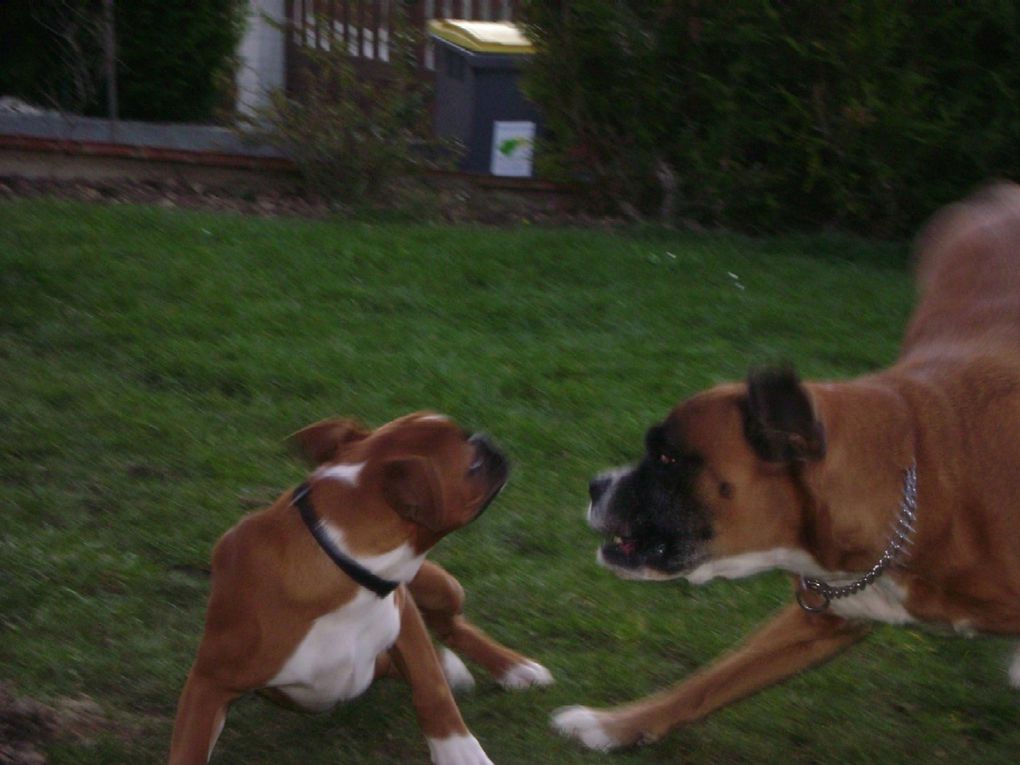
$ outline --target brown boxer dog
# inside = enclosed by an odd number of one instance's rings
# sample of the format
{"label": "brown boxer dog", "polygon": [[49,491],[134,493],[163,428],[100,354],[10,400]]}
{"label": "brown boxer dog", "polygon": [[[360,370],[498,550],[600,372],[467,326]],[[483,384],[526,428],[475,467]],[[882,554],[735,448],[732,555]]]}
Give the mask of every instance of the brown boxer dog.
{"label": "brown boxer dog", "polygon": [[293,439],[317,467],[305,484],[281,496],[271,507],[245,517],[222,537],[213,551],[211,592],[203,637],[179,702],[169,758],[171,765],[206,764],[224,723],[228,705],[242,693],[258,690],[274,701],[306,711],[323,711],[363,693],[375,677],[397,671],[411,686],[413,703],[435,765],[492,765],[464,724],[449,687],[473,684],[471,675],[455,653],[445,648],[438,657],[425,626],[430,627],[445,643],[481,665],[507,689],[549,684],[553,679],[544,667],[492,640],[462,617],[463,589],[452,576],[424,556],[443,536],[475,519],[499,493],[508,477],[508,461],[484,435],[469,435],[443,415],[420,413],[400,418],[372,432],[349,420],[328,420],[298,432]]}
{"label": "brown boxer dog", "polygon": [[[696,584],[779,568],[794,574],[796,599],[738,648],[677,686],[637,702],[606,710],[572,707],[554,712],[553,727],[595,749],[606,750],[650,741],[826,659],[866,636],[869,622],[943,625],[966,634],[1020,635],[1020,187],[1001,183],[939,213],[916,245],[920,297],[897,363],[887,370],[846,382],[802,383],[789,369],[752,374],[746,382],[718,386],[684,401],[646,434],[644,457],[637,465],[604,473],[590,483],[589,524],[609,537],[597,559],[622,577],[638,579],[686,578]],[[1020,651],[1009,670],[1012,684],[1020,688]]]}

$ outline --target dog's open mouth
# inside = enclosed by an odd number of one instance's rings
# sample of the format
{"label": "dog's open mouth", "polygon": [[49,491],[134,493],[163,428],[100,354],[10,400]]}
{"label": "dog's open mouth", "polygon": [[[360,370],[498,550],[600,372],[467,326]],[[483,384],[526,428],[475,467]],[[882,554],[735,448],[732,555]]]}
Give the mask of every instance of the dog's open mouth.
{"label": "dog's open mouth", "polygon": [[658,535],[654,535],[646,537],[614,535],[599,547],[598,561],[621,576],[648,579],[669,579],[681,576],[697,565],[699,556],[680,540]]}
{"label": "dog's open mouth", "polygon": [[468,439],[475,448],[475,457],[469,469],[469,476],[483,481],[488,485],[479,506],[476,517],[486,510],[502,491],[508,481],[510,473],[510,464],[507,459],[484,434],[475,434]]}
{"label": "dog's open mouth", "polygon": [[602,558],[608,563],[619,566],[628,567],[633,567],[640,564],[642,556],[638,554],[640,547],[638,540],[632,537],[615,536],[610,540],[604,543],[601,548]]}
{"label": "dog's open mouth", "polygon": [[496,499],[504,489],[509,478],[509,470],[504,468],[500,476],[495,481],[492,487],[481,503],[478,513],[478,516],[487,509]]}

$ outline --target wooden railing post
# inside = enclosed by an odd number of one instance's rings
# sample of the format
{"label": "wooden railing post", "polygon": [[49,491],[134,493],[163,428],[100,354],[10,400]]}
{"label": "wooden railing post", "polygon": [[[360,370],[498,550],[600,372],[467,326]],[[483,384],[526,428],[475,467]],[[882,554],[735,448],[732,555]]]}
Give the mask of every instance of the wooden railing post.
{"label": "wooden railing post", "polygon": [[417,30],[419,37],[415,47],[415,59],[420,70],[424,70],[426,66],[425,52],[426,48],[427,23],[424,0],[410,0],[407,4],[409,7],[409,19],[412,29]]}
{"label": "wooden railing post", "polygon": [[[300,67],[306,65],[302,55],[304,48],[321,48],[341,44],[355,62],[363,62],[369,69],[384,65],[391,59],[392,47],[395,43],[393,2],[402,5],[407,22],[420,38],[413,53],[423,76],[432,77],[426,66],[426,51],[429,17],[480,20],[513,20],[520,3],[516,0],[387,0],[285,0],[286,34],[286,87],[289,93],[299,87],[298,74]],[[383,2],[390,11],[384,12]]]}

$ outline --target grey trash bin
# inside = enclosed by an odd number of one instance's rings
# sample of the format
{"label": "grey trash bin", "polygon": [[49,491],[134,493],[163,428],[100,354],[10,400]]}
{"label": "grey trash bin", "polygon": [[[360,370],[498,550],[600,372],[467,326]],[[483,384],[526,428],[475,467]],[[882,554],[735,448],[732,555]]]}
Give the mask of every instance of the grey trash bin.
{"label": "grey trash bin", "polygon": [[477,22],[454,20],[433,20],[430,24],[430,34],[435,43],[436,89],[435,126],[438,136],[459,139],[467,148],[459,166],[463,171],[513,177],[529,177],[533,174],[532,165],[533,144],[539,125],[539,114],[536,107],[519,91],[520,69],[533,48],[516,26],[507,22]]}

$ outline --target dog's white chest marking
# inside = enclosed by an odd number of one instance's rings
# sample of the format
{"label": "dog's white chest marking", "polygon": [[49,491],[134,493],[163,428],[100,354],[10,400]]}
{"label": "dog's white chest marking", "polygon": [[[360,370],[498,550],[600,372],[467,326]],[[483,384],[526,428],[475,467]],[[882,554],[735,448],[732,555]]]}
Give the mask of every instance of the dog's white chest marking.
{"label": "dog's white chest marking", "polygon": [[[684,576],[693,584],[702,585],[715,578],[738,579],[771,570],[782,570],[799,575],[817,577],[832,584],[855,580],[854,575],[826,571],[807,553],[802,550],[787,548],[778,548],[773,550],[754,552],[708,561]],[[908,592],[888,575],[878,579],[860,593],[830,602],[830,611],[844,618],[856,620],[867,620],[899,625],[916,621],[903,606]]]}
{"label": "dog's white chest marking", "polygon": [[845,598],[832,601],[830,608],[832,612],[846,619],[875,621],[895,625],[905,625],[915,621],[903,605],[907,594],[906,589],[889,577],[885,576],[878,579],[862,592]]}
{"label": "dog's white chest marking", "polygon": [[360,590],[354,599],[336,610],[318,617],[308,632],[268,686],[279,689],[300,706],[311,711],[324,711],[339,702],[354,698],[365,691],[374,677],[376,657],[395,643],[401,626],[394,593],[381,599],[368,590]]}
{"label": "dog's white chest marking", "polygon": [[[400,617],[393,592],[383,599],[368,590],[360,588],[355,598],[334,611],[318,617],[290,657],[268,686],[279,689],[300,706],[313,711],[322,711],[338,703],[358,696],[369,686],[374,676],[376,657],[394,644],[400,630]],[[378,576],[398,582],[409,582],[416,574],[425,558],[425,554],[416,554],[409,544],[404,544],[387,552],[371,556],[353,556],[364,567]],[[350,555],[343,530],[324,520],[323,526],[327,534],[340,550]]]}

